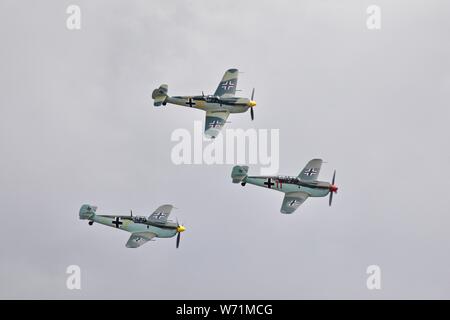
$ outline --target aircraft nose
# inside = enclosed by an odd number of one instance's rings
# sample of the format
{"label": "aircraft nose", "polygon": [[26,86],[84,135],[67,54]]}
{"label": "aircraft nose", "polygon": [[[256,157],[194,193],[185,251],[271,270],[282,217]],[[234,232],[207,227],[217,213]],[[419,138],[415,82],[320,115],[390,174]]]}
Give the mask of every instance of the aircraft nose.
{"label": "aircraft nose", "polygon": [[180,233],[185,231],[187,229],[183,226],[181,225],[177,227],[177,232],[179,232]]}
{"label": "aircraft nose", "polygon": [[337,186],[333,184],[333,185],[330,186],[330,192],[332,192],[336,193],[338,191],[338,187]]}
{"label": "aircraft nose", "polygon": [[252,100],[250,100],[247,105],[250,107],[252,107],[256,106],[256,101]]}

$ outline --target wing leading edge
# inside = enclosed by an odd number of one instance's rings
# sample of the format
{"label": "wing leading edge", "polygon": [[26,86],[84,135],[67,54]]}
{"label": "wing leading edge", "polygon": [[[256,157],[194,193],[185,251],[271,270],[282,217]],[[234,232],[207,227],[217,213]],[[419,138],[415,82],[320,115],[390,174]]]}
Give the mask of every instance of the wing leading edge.
{"label": "wing leading edge", "polygon": [[317,180],[318,177],[320,172],[322,163],[322,159],[313,159],[309,161],[305,167],[298,176],[302,181],[313,181]]}
{"label": "wing leading edge", "polygon": [[238,69],[230,69],[225,72],[225,73],[214,94],[215,96],[224,97],[234,97],[235,95],[238,78],[238,73],[239,75]]}
{"label": "wing leading edge", "polygon": [[149,220],[154,223],[161,224],[165,224],[167,221],[172,209],[173,209],[173,205],[167,204],[159,207],[149,216]]}
{"label": "wing leading edge", "polygon": [[293,192],[289,193],[286,193],[284,197],[280,212],[286,214],[290,214],[294,212],[309,196],[306,193],[302,192]]}
{"label": "wing leading edge", "polygon": [[208,138],[212,138],[213,139],[217,137],[226,122],[229,115],[229,112],[220,110],[221,111],[207,111],[206,113],[205,124],[205,134]]}
{"label": "wing leading edge", "polygon": [[135,248],[139,247],[149,241],[155,237],[157,235],[151,232],[134,232],[136,233],[132,233],[129,239],[126,244],[126,247],[131,248]]}

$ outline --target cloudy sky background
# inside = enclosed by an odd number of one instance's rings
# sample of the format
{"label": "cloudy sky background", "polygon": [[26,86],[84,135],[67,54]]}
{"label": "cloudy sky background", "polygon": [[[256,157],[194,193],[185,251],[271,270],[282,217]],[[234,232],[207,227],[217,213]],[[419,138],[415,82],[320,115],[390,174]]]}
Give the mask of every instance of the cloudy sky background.
{"label": "cloudy sky background", "polygon": [[[0,204],[1,220],[0,245],[0,298],[115,298],[176,299],[218,298],[257,299],[348,298],[450,298],[449,136],[450,50],[450,5],[449,1],[312,1],[107,1],[2,1],[0,5]],[[330,209],[326,199],[310,199],[293,215],[279,214],[283,194],[251,186],[243,188],[230,182],[231,165],[173,165],[170,159],[172,132],[179,127],[192,130],[194,121],[204,119],[204,113],[172,106],[152,108],[151,91],[161,83],[168,83],[171,95],[213,93],[224,71],[232,66],[242,70],[238,85],[245,97],[256,87],[255,121],[251,123],[249,114],[232,115],[227,128],[280,128],[280,174],[297,175],[309,159],[319,156],[325,160],[320,179],[328,181],[336,168],[339,190]],[[100,213],[127,214],[131,207],[136,214],[148,215],[160,204],[171,203],[179,208],[172,213],[187,225],[179,250],[175,250],[175,239],[159,239],[134,251],[124,246],[130,234],[78,220],[78,209],[84,202],[97,205]],[[72,3],[82,7],[82,30],[70,32],[66,27],[66,7]],[[371,3],[382,7],[382,28],[378,32],[366,29],[366,9]],[[65,268],[74,263],[82,269],[82,290],[67,290]],[[366,266],[378,264],[382,271],[382,291],[366,289]],[[249,170],[258,174],[258,165]]]}

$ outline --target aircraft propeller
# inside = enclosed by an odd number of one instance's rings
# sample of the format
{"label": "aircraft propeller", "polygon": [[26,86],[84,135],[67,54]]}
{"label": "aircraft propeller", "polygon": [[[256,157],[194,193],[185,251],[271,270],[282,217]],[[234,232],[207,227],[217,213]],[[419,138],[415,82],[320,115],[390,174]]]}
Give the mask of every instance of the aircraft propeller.
{"label": "aircraft propeller", "polygon": [[329,188],[330,192],[329,202],[329,206],[331,206],[333,197],[333,193],[337,193],[338,188],[335,184],[335,182],[336,170],[335,170],[333,175],[331,184]]}
{"label": "aircraft propeller", "polygon": [[254,100],[253,100],[254,98],[255,88],[253,88],[250,101],[249,103],[251,119],[253,122],[254,118],[254,113],[253,108],[256,104]]}
{"label": "aircraft propeller", "polygon": [[177,233],[176,246],[177,250],[179,247],[181,235],[181,233],[185,231],[186,230],[184,226],[183,225],[178,223],[178,219],[177,222]]}

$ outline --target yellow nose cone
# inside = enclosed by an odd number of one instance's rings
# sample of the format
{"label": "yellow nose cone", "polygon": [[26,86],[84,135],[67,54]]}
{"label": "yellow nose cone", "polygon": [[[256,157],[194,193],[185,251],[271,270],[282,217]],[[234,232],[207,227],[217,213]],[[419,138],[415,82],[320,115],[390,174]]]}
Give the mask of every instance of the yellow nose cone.
{"label": "yellow nose cone", "polygon": [[177,232],[181,232],[180,233],[185,231],[186,230],[184,226],[181,225],[177,227]]}
{"label": "yellow nose cone", "polygon": [[257,106],[256,105],[256,101],[252,100],[248,102],[248,106],[251,107]]}

